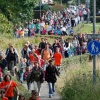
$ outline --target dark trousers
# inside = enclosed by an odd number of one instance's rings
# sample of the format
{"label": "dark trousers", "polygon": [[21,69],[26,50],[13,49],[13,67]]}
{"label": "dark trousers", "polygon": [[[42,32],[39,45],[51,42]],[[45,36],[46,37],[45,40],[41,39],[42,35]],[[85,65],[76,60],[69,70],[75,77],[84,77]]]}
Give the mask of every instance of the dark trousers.
{"label": "dark trousers", "polygon": [[9,61],[8,64],[8,69],[13,76],[14,74],[14,61]]}
{"label": "dark trousers", "polygon": [[8,97],[8,100],[14,100],[14,97]]}

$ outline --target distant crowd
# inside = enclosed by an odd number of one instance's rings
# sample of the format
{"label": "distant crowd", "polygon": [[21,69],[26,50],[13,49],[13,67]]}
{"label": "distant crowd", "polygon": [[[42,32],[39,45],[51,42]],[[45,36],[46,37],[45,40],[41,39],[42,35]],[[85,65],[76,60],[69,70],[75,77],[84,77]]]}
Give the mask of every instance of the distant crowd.
{"label": "distant crowd", "polygon": [[16,24],[14,27],[14,36],[18,38],[28,36],[34,36],[36,34],[46,35],[44,34],[53,35],[74,35],[74,32],[73,27],[74,27],[80,23],[84,21],[88,21],[87,20],[88,13],[90,13],[89,9],[86,8],[82,6],[78,7],[74,6],[75,7],[73,10],[73,6],[70,5],[69,8],[64,9],[63,11],[53,12],[52,13],[49,9],[45,14],[44,12],[41,18],[42,19],[33,19],[33,20],[29,22],[25,21],[24,25],[23,27]]}

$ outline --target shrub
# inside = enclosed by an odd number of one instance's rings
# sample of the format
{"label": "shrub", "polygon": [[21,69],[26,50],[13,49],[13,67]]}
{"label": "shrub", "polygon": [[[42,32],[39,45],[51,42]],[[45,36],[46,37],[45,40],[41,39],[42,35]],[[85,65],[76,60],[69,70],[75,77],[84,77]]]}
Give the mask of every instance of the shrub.
{"label": "shrub", "polygon": [[52,11],[61,11],[66,7],[63,5],[59,4],[55,4],[55,5],[51,7]]}
{"label": "shrub", "polygon": [[[100,22],[100,16],[96,16],[96,22]],[[90,19],[91,22],[93,22],[93,16],[91,16]]]}
{"label": "shrub", "polygon": [[4,15],[0,13],[0,34],[5,34],[6,37],[6,33],[7,34],[11,35],[13,31],[13,24],[9,21],[7,19]]}
{"label": "shrub", "polygon": [[[97,64],[96,68],[97,66],[96,77],[96,83],[94,86],[92,77],[93,75],[92,71],[93,69],[93,64],[92,62],[88,62],[88,54],[80,56],[76,56],[71,58],[69,58],[64,60],[62,66],[64,66],[64,68],[63,72],[58,80],[57,84],[57,88],[58,90],[61,94],[62,98],[61,100],[99,100],[100,98],[99,93],[100,95],[100,82],[99,84],[100,78],[100,70],[98,69],[100,64],[100,62],[98,58],[97,60]],[[80,62],[80,58],[81,56],[81,64]]]}

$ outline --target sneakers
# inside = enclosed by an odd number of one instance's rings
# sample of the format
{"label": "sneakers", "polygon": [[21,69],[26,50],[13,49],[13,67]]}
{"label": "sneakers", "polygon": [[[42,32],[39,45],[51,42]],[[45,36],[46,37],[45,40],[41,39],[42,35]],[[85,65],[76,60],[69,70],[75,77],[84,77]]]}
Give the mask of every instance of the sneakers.
{"label": "sneakers", "polygon": [[40,94],[39,92],[39,96],[42,96]]}
{"label": "sneakers", "polygon": [[49,98],[52,98],[51,94],[50,96],[49,94]]}
{"label": "sneakers", "polygon": [[49,98],[52,98],[54,95],[55,94],[49,94]]}

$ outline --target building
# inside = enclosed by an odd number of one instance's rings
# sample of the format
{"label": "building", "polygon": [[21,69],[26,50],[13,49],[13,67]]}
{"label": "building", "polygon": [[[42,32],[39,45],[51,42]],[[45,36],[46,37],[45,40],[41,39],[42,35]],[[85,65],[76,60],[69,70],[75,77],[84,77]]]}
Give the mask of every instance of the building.
{"label": "building", "polygon": [[42,2],[42,4],[53,4],[53,0],[41,0]]}

